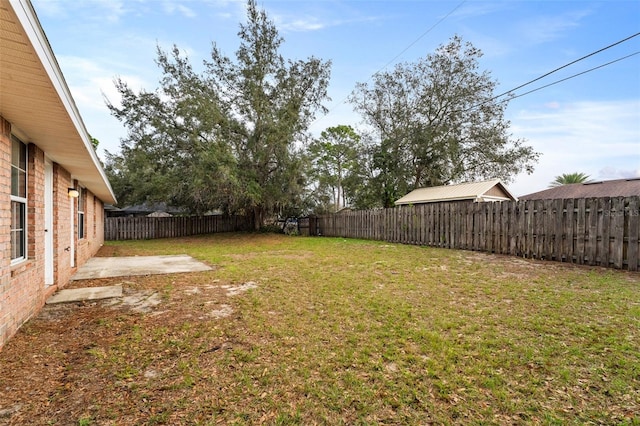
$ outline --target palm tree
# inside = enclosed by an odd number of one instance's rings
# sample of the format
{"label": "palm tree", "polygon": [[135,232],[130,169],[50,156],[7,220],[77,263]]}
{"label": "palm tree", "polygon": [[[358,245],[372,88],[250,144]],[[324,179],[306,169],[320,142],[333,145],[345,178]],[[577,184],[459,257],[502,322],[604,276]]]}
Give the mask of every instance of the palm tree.
{"label": "palm tree", "polygon": [[575,172],[573,173],[563,174],[559,176],[556,176],[554,180],[549,184],[549,187],[555,187],[568,184],[584,183],[589,181],[590,176],[580,172]]}

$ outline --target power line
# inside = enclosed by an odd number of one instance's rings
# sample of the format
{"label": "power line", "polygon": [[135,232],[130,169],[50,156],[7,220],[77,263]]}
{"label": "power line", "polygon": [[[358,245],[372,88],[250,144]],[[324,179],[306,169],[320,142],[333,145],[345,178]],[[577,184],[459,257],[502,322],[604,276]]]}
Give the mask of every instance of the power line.
{"label": "power line", "polygon": [[[529,85],[559,71],[581,61],[625,42],[640,35],[640,31],[616,42],[590,53],[552,70],[538,77],[480,103],[461,111],[464,112],[477,108],[481,106]],[[426,35],[463,5],[467,0],[463,0],[446,15],[429,28],[414,41],[380,69],[370,76],[367,82],[375,75],[387,67],[408,50]],[[513,99],[518,98],[553,85],[557,84],[620,61],[640,53],[640,51],[626,56],[590,69],[529,91],[519,95],[511,97],[503,102]],[[333,108],[327,112],[324,116],[314,122],[328,116],[337,106],[342,104],[347,100],[349,96],[347,96]]]}
{"label": "power line", "polygon": [[555,69],[527,82],[516,87],[510,90],[500,94],[482,103],[472,107],[470,109],[483,105],[485,103],[490,102],[494,100],[540,80],[554,73],[578,62],[602,52],[606,50],[629,40],[640,35],[640,32],[632,35],[614,43],[595,51],[575,60]]}
{"label": "power line", "polygon": [[516,95],[502,102],[506,102],[515,99],[551,86],[571,79],[615,63],[629,58],[635,55],[640,54],[640,50],[631,54],[625,56],[595,67],[562,79],[553,82],[518,95]]}
{"label": "power line", "polygon": [[[468,0],[463,0],[448,13],[429,28],[415,40],[377,71],[373,75],[377,74],[381,71],[386,68],[395,61],[412,47],[425,36],[462,6]],[[373,77],[369,77],[369,81]]]}
{"label": "power line", "polygon": [[[444,16],[435,23],[424,32],[404,49],[389,61],[385,65],[379,69],[368,78],[365,83],[368,83],[373,77],[394,62],[435,28],[445,20],[459,9],[468,0],[463,0]],[[317,119],[312,123],[314,123],[326,117],[332,113],[336,108],[344,103],[348,99],[350,95],[347,95],[346,97],[336,104],[321,117]]]}

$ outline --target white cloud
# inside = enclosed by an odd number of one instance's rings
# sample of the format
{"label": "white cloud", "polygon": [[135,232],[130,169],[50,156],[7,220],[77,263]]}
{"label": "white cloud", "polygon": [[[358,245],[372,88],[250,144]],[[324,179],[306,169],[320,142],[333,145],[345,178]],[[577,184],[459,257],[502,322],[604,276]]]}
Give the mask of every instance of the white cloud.
{"label": "white cloud", "polygon": [[163,8],[166,13],[171,15],[175,13],[179,13],[188,18],[193,18],[197,16],[196,12],[195,12],[190,8],[184,5],[183,3],[174,1],[165,0],[163,3]]}
{"label": "white cloud", "polygon": [[613,179],[625,179],[636,178],[640,177],[640,164],[639,167],[635,169],[621,169],[611,166],[605,167],[599,171],[598,175],[602,179],[608,180]]}
{"label": "white cloud", "polygon": [[362,16],[346,19],[323,19],[317,16],[312,16],[294,17],[281,14],[272,13],[267,11],[269,18],[274,21],[279,31],[286,32],[307,32],[321,30],[333,27],[346,26],[366,22],[375,22],[384,18],[372,16]]}
{"label": "white cloud", "polygon": [[112,22],[117,22],[126,12],[123,1],[117,0],[95,0],[96,4],[98,4],[106,12],[101,16],[105,19]]}
{"label": "white cloud", "polygon": [[567,13],[557,16],[545,15],[547,16],[536,16],[520,23],[520,31],[522,34],[522,39],[531,44],[539,44],[549,42],[557,39],[563,36],[568,31],[578,27],[583,19],[592,13],[589,11],[574,11],[576,12]]}
{"label": "white cloud", "polygon": [[509,3],[501,2],[500,3],[484,2],[474,2],[470,3],[466,3],[454,11],[448,18],[457,18],[462,19],[477,18],[481,16],[492,14],[503,10],[507,7],[513,6]]}
{"label": "white cloud", "polygon": [[469,28],[463,30],[466,34],[465,39],[473,40],[473,45],[481,49],[485,58],[489,58],[504,57],[511,53],[516,49],[508,39],[504,37],[493,37],[480,32],[477,32]]}
{"label": "white cloud", "polygon": [[38,14],[45,16],[58,17],[64,16],[68,9],[63,5],[61,0],[49,0],[45,1],[39,0],[33,0],[34,6],[36,9]]}
{"label": "white cloud", "polygon": [[588,174],[594,179],[613,179],[637,175],[640,168],[640,100],[624,100],[599,102],[589,101],[577,102],[568,104],[552,103],[539,110],[527,110],[518,112],[512,120],[512,131],[515,137],[524,137],[532,147],[543,154],[532,176],[519,176],[510,188],[518,195],[544,190],[553,178],[563,173],[580,172]]}
{"label": "white cloud", "polygon": [[81,114],[86,127],[89,133],[100,141],[99,154],[105,149],[113,153],[119,151],[119,140],[127,133],[122,124],[112,117],[105,102],[105,97],[115,105],[119,105],[120,96],[114,85],[115,69],[124,70],[118,77],[127,83],[133,90],[137,91],[144,88],[151,90],[156,87],[142,77],[148,75],[142,72],[127,72],[126,68],[120,67],[111,62],[61,55],[58,60],[74,100]]}
{"label": "white cloud", "polygon": [[288,22],[282,23],[282,22],[277,25],[279,30],[285,31],[300,32],[321,30],[327,26],[326,24],[319,22],[317,18],[306,18],[302,19],[296,19]]}
{"label": "white cloud", "polygon": [[81,10],[85,11],[84,15],[89,19],[95,21],[114,23],[118,22],[123,15],[130,11],[131,2],[127,3],[121,0],[91,0],[87,1],[47,0],[32,0],[37,13],[46,16],[58,18],[65,17],[77,16]]}

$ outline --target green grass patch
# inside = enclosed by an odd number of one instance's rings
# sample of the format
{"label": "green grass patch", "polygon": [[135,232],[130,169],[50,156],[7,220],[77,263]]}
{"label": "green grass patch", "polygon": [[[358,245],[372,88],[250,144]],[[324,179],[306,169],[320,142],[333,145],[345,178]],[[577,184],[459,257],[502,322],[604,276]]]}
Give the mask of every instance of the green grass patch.
{"label": "green grass patch", "polygon": [[[90,418],[97,424],[108,423],[116,413],[122,424],[518,424],[639,424],[640,404],[640,276],[635,273],[541,262],[470,252],[397,245],[374,241],[293,237],[264,234],[225,234],[181,239],[108,243],[107,250],[120,256],[187,253],[216,267],[213,272],[132,279],[136,288],[160,291],[164,301],[149,314],[124,313],[90,322],[103,335],[85,352],[87,360],[74,365],[77,377],[92,376],[111,400],[102,400]],[[224,291],[251,281],[258,287],[230,297]],[[210,315],[225,304],[230,314],[220,317]],[[95,389],[82,396],[89,401],[102,395]],[[64,405],[64,394],[53,402]]]}

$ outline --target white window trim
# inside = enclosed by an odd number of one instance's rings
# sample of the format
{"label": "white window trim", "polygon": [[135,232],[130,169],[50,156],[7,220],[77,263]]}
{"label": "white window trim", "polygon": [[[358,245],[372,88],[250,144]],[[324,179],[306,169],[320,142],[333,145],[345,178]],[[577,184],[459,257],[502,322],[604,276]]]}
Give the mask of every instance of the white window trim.
{"label": "white window trim", "polygon": [[[86,221],[86,189],[78,185],[79,195],[77,199],[77,225],[78,229],[77,236],[78,240],[82,240],[87,238]],[[82,230],[82,235],[80,234]],[[82,209],[80,208],[82,205]]]}
{"label": "white window trim", "polygon": [[[13,145],[13,138],[23,145],[24,145],[25,153],[25,192],[27,197],[21,197],[11,194],[10,197],[11,202],[20,202],[24,204],[24,225],[23,234],[24,254],[20,257],[11,259],[10,266],[16,265],[28,260],[28,194],[29,175],[28,170],[29,164],[28,145],[16,136],[12,135],[11,142]],[[11,159],[11,168],[14,168],[13,159]],[[11,257],[13,254],[13,247],[11,247]]]}

